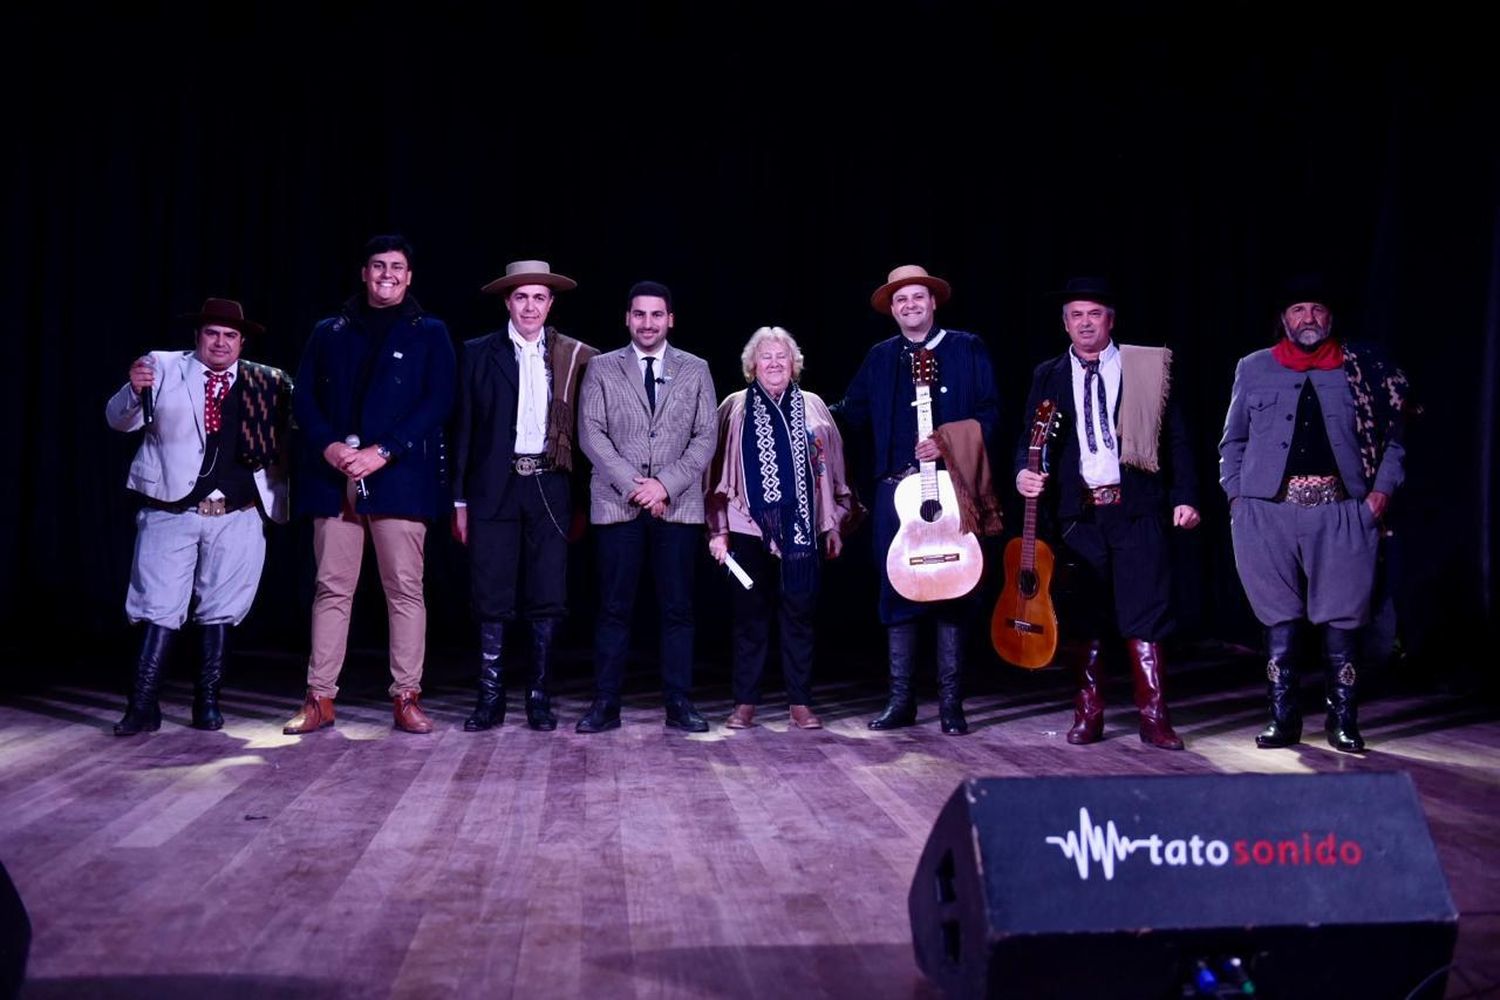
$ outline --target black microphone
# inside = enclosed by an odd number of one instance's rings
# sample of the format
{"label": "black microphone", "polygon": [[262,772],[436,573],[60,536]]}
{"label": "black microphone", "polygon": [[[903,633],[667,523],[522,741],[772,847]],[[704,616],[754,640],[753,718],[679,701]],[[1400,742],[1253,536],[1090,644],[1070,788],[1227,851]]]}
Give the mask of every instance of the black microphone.
{"label": "black microphone", "polygon": [[[355,487],[356,491],[360,498],[365,499],[369,499],[369,491],[363,477],[354,480]],[[359,448],[361,442],[359,436],[355,434],[351,434],[346,437],[344,443],[351,448]]]}
{"label": "black microphone", "polygon": [[[154,397],[152,384],[141,388],[139,395],[144,425],[151,425],[154,421]],[[154,376],[157,370],[153,355],[147,354],[142,359],[150,369]]]}

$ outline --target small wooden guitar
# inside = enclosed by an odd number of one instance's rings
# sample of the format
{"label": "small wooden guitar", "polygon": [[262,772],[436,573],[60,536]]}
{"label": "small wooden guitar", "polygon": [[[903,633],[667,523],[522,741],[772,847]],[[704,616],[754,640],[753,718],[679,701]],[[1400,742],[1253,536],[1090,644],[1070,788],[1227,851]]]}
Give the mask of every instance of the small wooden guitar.
{"label": "small wooden guitar", "polygon": [[[911,601],[928,602],[962,597],[978,584],[983,570],[983,555],[975,534],[961,530],[958,503],[948,471],[937,471],[934,461],[919,462],[919,472],[899,482],[893,498],[900,525],[887,553],[886,572],[894,590]],[[937,380],[936,356],[924,348],[913,355],[912,366],[919,441],[929,437],[933,429],[931,387]]]}
{"label": "small wooden guitar", "polygon": [[[997,601],[991,621],[991,641],[999,657],[1024,669],[1039,669],[1052,663],[1058,644],[1057,620],[1050,594],[1050,585],[1054,567],[1054,554],[1046,543],[1037,539],[1037,498],[1026,498],[1022,535],[1007,544],[1003,558],[1004,588]],[[1060,414],[1052,400],[1044,400],[1038,407],[1034,417],[1028,449],[1028,470],[1039,473],[1043,470],[1046,446],[1058,433]]]}

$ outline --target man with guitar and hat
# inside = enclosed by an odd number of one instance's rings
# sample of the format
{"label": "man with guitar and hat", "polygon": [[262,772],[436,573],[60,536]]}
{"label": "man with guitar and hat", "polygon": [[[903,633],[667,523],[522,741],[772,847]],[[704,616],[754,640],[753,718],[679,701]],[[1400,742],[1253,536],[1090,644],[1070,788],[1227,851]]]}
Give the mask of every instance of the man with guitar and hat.
{"label": "man with guitar and hat", "polygon": [[224,723],[217,701],[232,629],[248,615],[260,583],[266,548],[264,520],[284,523],[288,518],[288,481],[285,462],[292,384],[284,371],[240,358],[246,339],[263,333],[263,327],[247,319],[239,301],[209,297],[198,312],[180,317],[195,325],[195,349],[188,351],[155,351],[134,361],[127,381],[106,403],[106,421],[117,431],[145,430],[126,484],[142,496],[126,609],[131,622],[145,624],[129,705],[113,732],[120,737],[159,729],[158,685],[169,650],[187,617],[191,600],[201,639],[201,660],[192,711],[194,728],[217,731]]}
{"label": "man with guitar and hat", "polygon": [[[1131,663],[1142,741],[1156,748],[1180,750],[1184,745],[1171,726],[1163,691],[1161,643],[1173,630],[1168,526],[1191,530],[1199,524],[1196,478],[1186,423],[1170,392],[1172,355],[1169,349],[1116,344],[1112,339],[1115,297],[1103,278],[1071,278],[1056,296],[1071,348],[1035,368],[1025,410],[1027,425],[1016,452],[1016,489],[1025,498],[1046,495],[1055,515],[1063,562],[1073,564],[1072,585],[1062,608],[1064,626],[1091,640],[1078,669],[1074,722],[1065,738],[1079,746],[1100,741],[1103,729],[1103,636],[1117,633],[1123,640]],[[1032,416],[1049,399],[1064,419],[1059,452],[1050,463],[1051,473],[1028,469]]]}
{"label": "man with guitar and hat", "polygon": [[[998,423],[998,400],[988,348],[976,334],[937,326],[934,312],[951,298],[951,284],[914,264],[895,268],[871,297],[872,308],[895,319],[900,332],[871,348],[834,413],[850,429],[872,443],[875,492],[873,511],[875,557],[883,568],[878,612],[889,641],[890,694],[886,709],[868,725],[877,731],[915,725],[916,705],[912,687],[919,621],[934,621],[941,729],[948,735],[968,732],[960,688],[962,652],[974,608],[964,598],[972,589],[983,563],[975,536],[1000,532],[999,504],[992,491],[988,454]],[[934,492],[938,476],[951,483],[958,510],[924,522],[935,509],[905,520],[897,511],[898,488],[907,477],[922,476],[924,497]],[[941,541],[942,554],[892,552],[892,546],[909,532],[927,534],[942,523],[952,524],[951,538]],[[943,576],[968,566],[972,580],[957,587],[932,591],[924,586],[923,575]],[[908,580],[892,581],[893,568]],[[903,596],[921,592],[919,601]]]}

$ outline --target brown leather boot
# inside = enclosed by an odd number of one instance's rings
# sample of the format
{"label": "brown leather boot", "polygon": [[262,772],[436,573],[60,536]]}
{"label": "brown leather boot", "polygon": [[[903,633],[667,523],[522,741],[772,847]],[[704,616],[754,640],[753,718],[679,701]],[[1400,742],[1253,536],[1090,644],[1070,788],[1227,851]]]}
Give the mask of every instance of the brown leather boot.
{"label": "brown leather boot", "polygon": [[284,734],[293,735],[307,734],[335,724],[334,707],[333,699],[317,696],[308,690],[301,710],[283,728]]}
{"label": "brown leather boot", "polygon": [[394,696],[394,724],[396,728],[409,733],[423,734],[431,733],[434,726],[419,705],[419,691],[403,691]]}
{"label": "brown leather boot", "polygon": [[789,717],[792,728],[810,730],[823,728],[823,724],[817,715],[806,705],[790,705],[789,710]]}
{"label": "brown leather boot", "polygon": [[744,703],[735,705],[733,710],[726,722],[726,727],[730,729],[743,730],[754,726],[753,718],[756,705]]}
{"label": "brown leather boot", "polygon": [[1067,742],[1076,745],[1085,745],[1097,742],[1102,738],[1102,717],[1104,704],[1101,687],[1103,672],[1103,643],[1096,639],[1089,644],[1078,670],[1078,687],[1075,699],[1075,718],[1072,726],[1066,735]]}
{"label": "brown leather boot", "polygon": [[1140,713],[1140,739],[1153,747],[1170,750],[1183,750],[1184,744],[1172,728],[1164,699],[1162,685],[1162,666],[1158,644],[1130,637],[1126,642],[1133,669],[1135,701]]}

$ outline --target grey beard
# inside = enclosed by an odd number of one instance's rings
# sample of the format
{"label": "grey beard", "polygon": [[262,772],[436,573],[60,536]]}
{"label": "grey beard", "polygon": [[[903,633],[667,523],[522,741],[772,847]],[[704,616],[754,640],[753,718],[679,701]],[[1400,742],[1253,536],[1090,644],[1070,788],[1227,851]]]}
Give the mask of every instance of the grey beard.
{"label": "grey beard", "polygon": [[1299,347],[1305,349],[1315,348],[1330,336],[1330,331],[1327,327],[1304,327],[1294,332],[1288,331],[1289,338]]}

